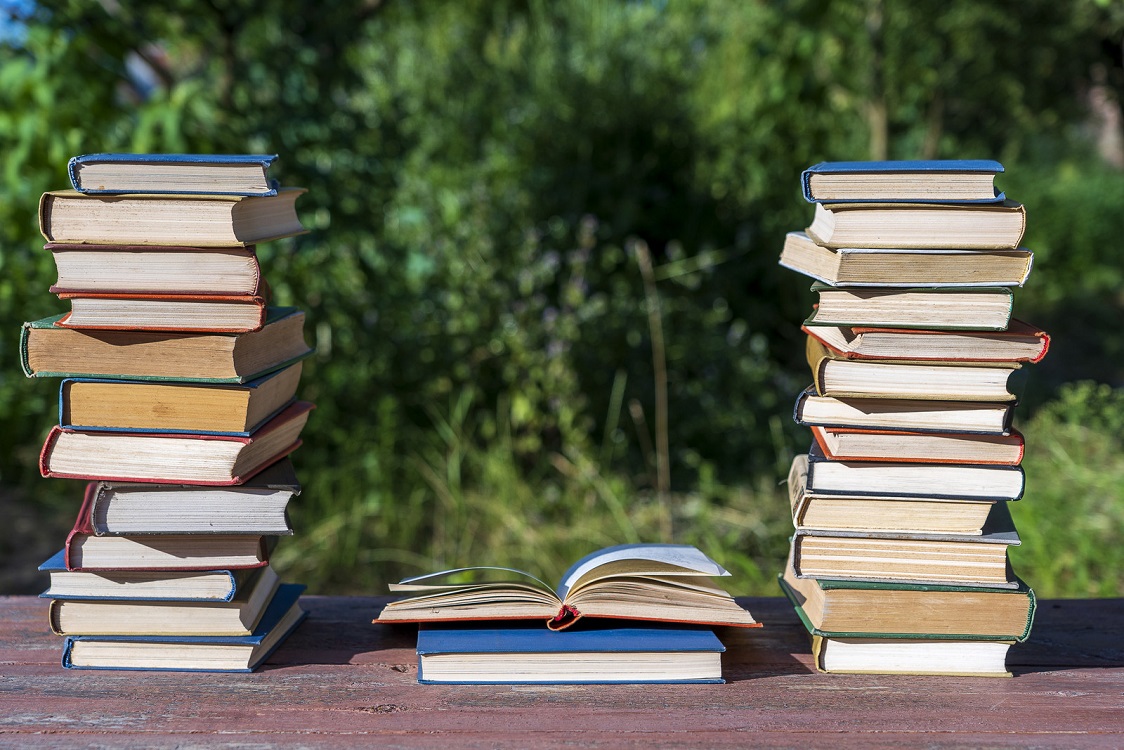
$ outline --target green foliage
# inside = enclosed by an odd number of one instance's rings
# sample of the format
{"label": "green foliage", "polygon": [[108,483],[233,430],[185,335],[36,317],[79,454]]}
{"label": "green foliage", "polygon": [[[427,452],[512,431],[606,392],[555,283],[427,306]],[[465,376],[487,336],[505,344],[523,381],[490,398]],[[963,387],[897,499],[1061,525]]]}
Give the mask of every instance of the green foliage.
{"label": "green foliage", "polygon": [[[34,458],[55,406],[54,383],[20,378],[13,355],[19,322],[61,310],[47,289],[55,276],[35,230],[38,195],[66,184],[66,158],[94,151],[277,152],[281,181],[310,188],[297,206],[311,234],[259,249],[277,301],[305,308],[317,357],[307,365],[301,393],[318,404],[296,459],[305,490],[293,511],[298,537],[280,548],[283,563],[322,590],[363,589],[437,563],[540,560],[564,564],[596,544],[673,535],[720,548],[748,587],[765,586],[784,554],[783,503],[773,485],[809,437],[790,423],[791,401],[808,380],[798,326],[811,302],[806,280],[775,265],[783,232],[806,225],[812,211],[799,198],[797,173],[821,159],[989,156],[1007,159],[1007,192],[1028,203],[1038,270],[1020,300],[1024,317],[1058,329],[1059,369],[1044,371],[1036,402],[1076,376],[1118,379],[1120,333],[1092,324],[1119,313],[1117,245],[1122,176],[1082,159],[1074,87],[1096,62],[1116,71],[1099,42],[1119,29],[1109,8],[1034,0],[1000,7],[969,2],[890,3],[874,0],[603,2],[593,0],[412,3],[347,0],[310,6],[299,0],[116,2],[53,0],[34,5],[20,39],[0,43],[0,344],[0,481],[60,510],[77,502],[74,484],[39,480]],[[661,499],[656,480],[657,369],[666,368],[672,493]],[[636,254],[641,243],[652,251],[656,295],[647,294]],[[658,297],[662,344],[652,337],[650,307]]]}
{"label": "green foliage", "polygon": [[1124,390],[1086,381],[1062,387],[1057,400],[1046,405],[1022,428],[1028,441],[1024,464],[1027,486],[1026,497],[1012,507],[1023,544],[1010,553],[1016,571],[1042,596],[1121,596],[1124,592],[1124,550],[1119,543],[1124,533],[1124,407]]}

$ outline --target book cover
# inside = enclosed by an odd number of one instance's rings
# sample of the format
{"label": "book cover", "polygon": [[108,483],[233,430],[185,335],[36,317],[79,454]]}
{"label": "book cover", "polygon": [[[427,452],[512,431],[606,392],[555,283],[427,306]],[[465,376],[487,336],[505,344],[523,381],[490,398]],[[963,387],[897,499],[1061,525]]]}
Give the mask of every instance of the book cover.
{"label": "book cover", "polygon": [[129,460],[136,461],[144,445],[156,449],[161,443],[152,441],[168,441],[172,445],[180,441],[224,441],[247,446],[254,442],[269,438],[273,432],[283,429],[291,422],[304,418],[315,406],[308,402],[297,401],[291,404],[270,421],[248,436],[209,435],[180,433],[169,434],[119,431],[93,432],[53,426],[40,452],[39,467],[42,476],[127,482],[147,482],[163,484],[191,483],[201,485],[221,486],[242,484],[267,466],[295,451],[302,444],[299,437],[275,453],[271,453],[241,472],[236,472],[234,466],[229,467],[205,465],[207,457],[200,451],[192,467],[206,474],[189,478],[172,476],[156,477],[120,475],[112,474],[116,469],[104,469],[105,473],[92,473],[52,469],[52,459],[60,437],[74,435],[111,441],[124,452],[119,467],[130,465]]}
{"label": "book cover", "polygon": [[[164,165],[182,165],[197,168],[256,165],[262,169],[262,186],[254,191],[235,191],[207,190],[208,194],[248,196],[272,196],[277,194],[276,182],[267,179],[266,173],[278,155],[240,154],[144,154],[120,153],[97,153],[72,157],[68,163],[68,173],[73,189],[79,192],[93,195],[100,194],[118,194],[139,192],[135,189],[101,185],[85,185],[81,172],[87,167],[102,164],[119,164],[142,165],[150,167]],[[175,195],[200,194],[204,191],[183,190],[163,190],[147,187],[144,192],[151,194],[170,194]]]}
{"label": "book cover", "polygon": [[[305,587],[297,584],[281,584],[250,636],[66,636],[61,664],[67,669],[124,669],[146,671],[199,671],[222,672],[252,672],[268,658],[308,615],[299,608],[299,598]],[[248,659],[245,667],[225,668],[195,667],[163,661],[158,665],[142,665],[144,657],[127,666],[82,665],[74,663],[74,650],[83,643],[95,643],[150,646],[156,644],[169,646],[168,651],[174,655],[178,652],[188,655],[193,647],[231,647],[246,655]]]}
{"label": "book cover", "polygon": [[[58,325],[64,314],[55,315],[23,323],[20,336],[20,363],[25,376],[41,378],[96,378],[160,382],[210,383],[222,384],[244,383],[268,373],[283,369],[310,356],[314,350],[302,342],[301,350],[295,355],[270,363],[254,372],[241,375],[203,377],[192,373],[178,373],[174,376],[153,373],[145,364],[149,358],[132,352],[135,346],[137,353],[146,347],[176,346],[181,344],[195,352],[204,353],[203,345],[217,337],[229,338],[231,369],[234,365],[234,349],[248,337],[264,335],[273,324],[281,324],[288,319],[298,316],[303,320],[303,314],[299,309],[290,307],[269,307],[263,330],[239,334],[203,334],[149,331],[82,331],[64,328]],[[46,367],[39,368],[32,365],[33,338],[37,331],[75,337],[91,344],[106,362],[106,368],[121,368],[116,371],[104,371],[92,366],[88,369]]]}
{"label": "book cover", "polygon": [[[58,327],[94,331],[139,331],[213,333],[247,333],[260,330],[266,323],[267,299],[261,295],[138,293],[94,292],[75,292],[59,291],[58,296],[61,301],[71,301],[72,311],[63,315],[56,323]],[[121,303],[120,308],[113,316],[121,320],[108,324],[100,323],[74,322],[83,318],[79,306],[86,300],[102,301],[111,300]],[[178,321],[160,320],[160,314],[170,306],[184,303],[196,305],[197,310],[207,305],[213,318],[206,322],[199,322],[185,316]],[[253,318],[244,323],[230,322],[231,310],[241,311],[252,308]]]}
{"label": "book cover", "polygon": [[[1004,168],[999,162],[992,160],[889,160],[885,161],[851,161],[821,162],[803,171],[801,175],[802,191],[806,202],[814,203],[819,201],[813,194],[811,176],[823,174],[861,175],[894,173],[904,175],[934,173],[974,173],[994,175],[1004,172]],[[929,198],[916,196],[899,199],[904,203],[997,203],[1005,201],[1005,194],[992,188],[992,196],[975,199],[952,200],[940,197]],[[848,202],[862,203],[885,202],[885,199],[854,198],[845,200],[834,198],[833,202],[843,203]]]}
{"label": "book cover", "polygon": [[[422,625],[418,632],[417,652],[419,659],[418,682],[424,684],[619,684],[642,683],[721,683],[720,656],[726,650],[711,629],[652,625],[630,626],[584,623],[564,631],[553,631],[530,625]],[[673,677],[650,675],[651,665],[618,663],[615,658],[624,655],[647,655],[655,666],[695,653],[713,654],[708,676]],[[493,668],[473,669],[473,676],[463,679],[433,679],[435,659],[451,655],[481,657],[467,660],[467,666],[479,663],[497,665]],[[576,664],[574,656],[584,659]]]}

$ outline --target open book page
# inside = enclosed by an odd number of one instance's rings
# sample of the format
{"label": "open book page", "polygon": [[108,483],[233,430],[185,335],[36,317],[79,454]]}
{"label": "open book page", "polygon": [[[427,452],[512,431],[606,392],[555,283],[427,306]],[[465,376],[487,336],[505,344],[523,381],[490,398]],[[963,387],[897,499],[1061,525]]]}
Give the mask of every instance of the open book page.
{"label": "open book page", "polygon": [[[476,566],[445,570],[404,579],[396,584],[390,584],[390,590],[397,592],[426,591],[436,588],[451,589],[489,584],[499,584],[519,581],[524,585],[532,585],[550,593],[551,587],[540,579],[526,572],[504,567],[490,566]],[[456,578],[462,580],[441,580]]]}
{"label": "open book page", "polygon": [[690,545],[650,544],[631,544],[607,548],[582,558],[567,571],[555,593],[561,601],[565,601],[571,590],[608,576],[644,575],[667,576],[671,575],[700,576],[728,576],[729,572],[695,547]]}

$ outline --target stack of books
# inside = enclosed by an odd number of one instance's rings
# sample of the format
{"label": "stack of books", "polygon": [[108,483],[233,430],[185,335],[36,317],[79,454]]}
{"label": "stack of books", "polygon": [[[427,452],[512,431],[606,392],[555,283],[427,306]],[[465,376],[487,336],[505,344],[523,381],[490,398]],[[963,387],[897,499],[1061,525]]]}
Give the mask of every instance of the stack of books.
{"label": "stack of books", "polygon": [[814,441],[808,454],[795,458],[788,478],[795,533],[781,584],[811,634],[817,668],[830,672],[1004,675],[1007,648],[1028,635],[1035,607],[1034,593],[1012,572],[1006,551],[1020,542],[1007,505],[1023,496],[1023,437],[1010,424],[1025,365],[1043,358],[1050,342],[1047,334],[1011,317],[1012,288],[1023,284],[1031,270],[1032,254],[1019,246],[1025,227],[1025,209],[995,190],[994,177],[1004,169],[996,161],[955,161],[822,163],[803,172],[804,196],[816,206],[811,226],[787,236],[779,263],[815,279],[818,303],[803,327],[813,383],[796,400],[795,421],[812,429]]}
{"label": "stack of books", "polygon": [[39,460],[43,476],[88,479],[81,508],[63,549],[40,567],[50,573],[50,624],[65,640],[63,665],[70,668],[248,671],[253,669],[302,621],[301,586],[282,584],[268,561],[277,537],[291,533],[285,506],[301,489],[287,455],[297,448],[312,405],[295,399],[303,359],[312,352],[303,339],[303,313],[293,308],[270,308],[254,244],[303,232],[294,204],[302,189],[279,189],[267,176],[273,156],[230,156],[97,154],[70,160],[71,189],[42,195],[39,225],[58,268],[58,281],[50,290],[71,305],[66,314],[24,324],[20,359],[28,377],[60,377],[59,424],[49,432]]}
{"label": "stack of books", "polygon": [[721,665],[722,644],[713,631],[714,626],[759,627],[750,614],[708,578],[730,574],[694,546],[662,544],[635,544],[606,548],[586,556],[571,566],[555,589],[530,574],[503,568],[476,568],[449,570],[408,579],[391,586],[391,591],[413,595],[386,605],[376,623],[420,623],[417,646],[419,683],[488,684],[723,683]]}

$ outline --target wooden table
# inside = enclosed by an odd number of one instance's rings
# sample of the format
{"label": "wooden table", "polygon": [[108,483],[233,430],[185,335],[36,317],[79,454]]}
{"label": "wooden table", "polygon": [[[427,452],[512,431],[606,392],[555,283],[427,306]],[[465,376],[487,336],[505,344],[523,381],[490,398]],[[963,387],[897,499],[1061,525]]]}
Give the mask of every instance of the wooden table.
{"label": "wooden table", "polygon": [[811,670],[807,639],[788,604],[781,599],[751,598],[742,600],[765,626],[762,630],[723,630],[725,685],[611,686],[418,686],[411,630],[369,625],[384,599],[309,596],[302,599],[311,616],[257,674],[237,674],[71,671],[60,668],[61,639],[48,633],[45,601],[29,597],[0,597],[0,747],[112,746],[117,747],[227,746],[240,748],[318,746],[347,747],[645,747],[654,746],[898,747],[904,744],[932,747],[1122,747],[1124,741],[1124,599],[1042,601],[1031,641],[1013,648],[1009,660],[1015,679],[819,675]]}

